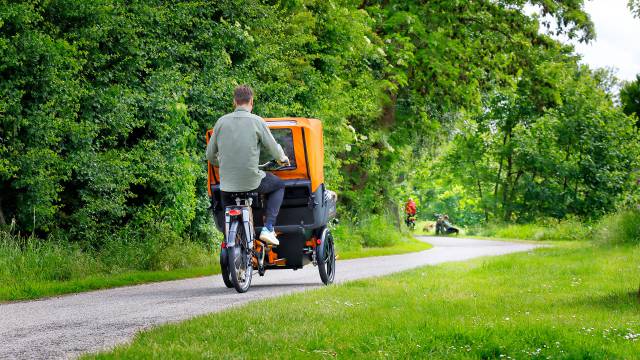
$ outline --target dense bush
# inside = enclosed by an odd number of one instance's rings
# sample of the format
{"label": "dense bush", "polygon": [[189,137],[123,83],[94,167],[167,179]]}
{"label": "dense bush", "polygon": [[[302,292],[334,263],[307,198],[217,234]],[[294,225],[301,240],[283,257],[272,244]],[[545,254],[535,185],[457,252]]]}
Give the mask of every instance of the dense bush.
{"label": "dense bush", "polygon": [[4,293],[13,288],[24,296],[21,292],[28,291],[30,286],[52,282],[82,280],[92,276],[124,274],[142,270],[171,270],[207,267],[213,271],[217,258],[213,250],[218,247],[190,242],[178,237],[171,238],[160,232],[154,239],[133,238],[108,241],[100,250],[88,251],[73,243],[56,241],[45,241],[30,237],[19,237],[0,230],[0,297],[6,297]]}
{"label": "dense bush", "polygon": [[336,9],[330,4],[305,5],[294,2],[273,5],[269,2],[224,0],[205,4],[199,1],[164,2],[158,1],[69,0],[41,2],[3,3],[0,7],[0,78],[0,225],[15,217],[20,231],[44,236],[48,234],[100,248],[114,239],[134,237],[154,243],[148,232],[160,227],[165,235],[207,239],[212,235],[207,206],[204,164],[204,134],[220,115],[231,110],[230,92],[237,83],[249,83],[257,89],[256,112],[264,116],[314,116],[324,119],[328,137],[327,178],[334,184],[340,184],[339,160],[331,155],[353,138],[346,119],[369,121],[378,114],[379,83],[374,70],[386,62],[377,47],[368,16],[353,7]]}
{"label": "dense bush", "polygon": [[596,222],[587,222],[576,219],[571,219],[559,221],[555,219],[538,220],[536,223],[516,224],[494,223],[470,226],[464,232],[470,235],[492,237],[508,239],[541,240],[595,241],[604,245],[640,244],[640,211],[636,209],[629,209],[616,212],[605,216]]}
{"label": "dense bush", "polygon": [[46,280],[62,281],[74,278],[81,278],[91,274],[103,271],[102,265],[89,254],[82,251],[77,245],[48,242],[42,242],[32,238],[21,239],[13,237],[4,232],[0,232],[0,282],[5,284],[31,280],[48,281]]}
{"label": "dense bush", "polygon": [[394,245],[399,243],[403,240],[403,236],[388,220],[388,218],[381,216],[372,216],[359,224],[358,228],[359,232],[363,239],[363,246],[370,247],[385,247]]}
{"label": "dense bush", "polygon": [[549,219],[545,221],[541,220],[535,223],[519,224],[494,223],[482,225],[472,226],[466,229],[466,233],[470,235],[493,237],[508,239],[539,240],[583,241],[593,240],[594,228],[588,224],[575,219],[559,221],[554,219]]}
{"label": "dense bush", "polygon": [[339,239],[339,250],[356,250],[365,247],[388,247],[399,244],[404,241],[405,235],[389,222],[388,217],[382,216],[370,216],[359,221],[342,223],[333,230],[334,237]]}
{"label": "dense bush", "polygon": [[616,245],[631,244],[640,245],[640,210],[636,209],[627,210],[605,216],[600,222],[598,227],[597,236],[598,240],[608,244]]}

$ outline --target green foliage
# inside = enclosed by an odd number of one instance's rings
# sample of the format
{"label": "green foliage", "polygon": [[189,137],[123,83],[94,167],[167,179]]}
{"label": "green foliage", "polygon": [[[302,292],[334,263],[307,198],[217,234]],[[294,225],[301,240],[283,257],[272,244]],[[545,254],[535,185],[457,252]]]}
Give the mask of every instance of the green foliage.
{"label": "green foliage", "polygon": [[509,239],[533,240],[574,241],[589,241],[593,239],[594,235],[594,228],[590,225],[582,222],[576,219],[572,219],[559,221],[552,218],[545,221],[540,220],[536,223],[522,224],[515,224],[493,223],[473,226],[467,229],[466,233],[471,235]]}
{"label": "green foliage", "polygon": [[535,240],[584,241],[593,240],[600,244],[613,245],[640,244],[640,211],[636,209],[628,209],[609,214],[594,223],[586,223],[576,219],[559,220],[551,218],[540,220],[534,223],[518,224],[492,223],[472,226],[466,229],[466,233],[471,235],[509,239]]}
{"label": "green foliage", "polygon": [[640,74],[636,75],[636,79],[625,83],[620,90],[620,100],[624,113],[628,115],[634,115],[636,118],[636,124],[640,127]]}
{"label": "green foliage", "polygon": [[640,209],[635,209],[633,210],[627,210],[605,216],[599,223],[599,228],[597,232],[597,239],[606,244],[616,245],[633,244],[640,244]]}
{"label": "green foliage", "polygon": [[356,223],[343,223],[339,225],[333,230],[334,236],[337,240],[337,246],[339,250],[356,250],[368,247],[390,247],[398,244],[404,241],[405,237],[397,228],[390,224],[387,217],[374,215],[361,220]]}
{"label": "green foliage", "polygon": [[336,247],[338,252],[343,251],[350,251],[363,249],[362,248],[365,240],[355,225],[343,222],[335,227],[332,231],[333,235],[336,240]]}
{"label": "green foliage", "polygon": [[640,1],[636,0],[628,0],[628,6],[634,15],[635,17],[640,18]]}
{"label": "green foliage", "polygon": [[377,50],[380,42],[369,26],[369,16],[352,6],[296,1],[273,4],[256,0],[240,3],[230,0],[207,4],[195,0],[172,3],[149,1],[131,3],[104,0],[91,2],[74,0],[0,5],[0,47],[4,50],[0,65],[3,81],[0,109],[0,225],[15,217],[19,231],[41,233],[59,232],[73,240],[101,248],[114,238],[143,233],[138,230],[161,225],[164,235],[206,239],[211,236],[203,161],[204,133],[218,117],[229,110],[231,89],[238,83],[252,83],[258,94],[256,111],[264,116],[312,116],[324,119],[328,137],[327,178],[338,187],[342,182],[340,169],[344,160],[337,156],[354,137],[347,125],[348,119],[375,119],[378,112],[379,87],[375,69],[386,61]]}
{"label": "green foliage", "polygon": [[[19,232],[67,239],[88,250],[111,249],[125,239],[136,239],[154,251],[162,242],[144,232],[150,228],[175,243],[177,238],[209,241],[213,233],[206,194],[203,133],[223,114],[230,110],[230,92],[239,82],[253,85],[257,95],[255,112],[263,116],[305,116],[323,119],[326,143],[326,178],[328,186],[340,192],[343,213],[384,215],[397,213],[400,197],[429,190],[465,223],[474,223],[493,215],[504,218],[573,213],[588,214],[607,212],[627,187],[623,173],[630,168],[635,146],[626,122],[599,93],[588,71],[578,69],[568,49],[539,32],[540,21],[523,13],[524,1],[414,1],[224,0],[208,3],[195,0],[174,1],[58,0],[41,2],[1,3],[0,8],[0,152],[0,226],[15,219]],[[593,37],[593,26],[579,1],[532,1],[558,23],[558,31],[585,41]],[[452,170],[441,165],[438,188],[422,171],[451,138],[455,140],[447,159],[459,158]],[[557,138],[569,134],[566,140],[543,139],[570,153],[568,164],[559,164],[561,151],[554,148],[538,164],[521,163],[537,148],[540,135]],[[127,258],[139,258],[149,268],[172,267],[180,261],[156,259],[133,252]],[[558,166],[569,190],[557,191],[558,185],[541,182]],[[512,160],[511,170],[501,168]],[[584,138],[575,135],[588,129]]]}
{"label": "green foliage", "polygon": [[[137,234],[106,242],[99,251],[90,251],[82,248],[77,244],[64,241],[42,240],[31,237],[22,238],[0,230],[0,300],[17,300],[99,288],[207,274],[215,271],[217,264],[216,254],[209,247],[177,237],[167,237],[166,233],[149,231],[148,237],[142,237]],[[169,271],[168,275],[160,276],[151,274],[142,276],[135,273],[143,270],[156,270]]]}
{"label": "green foliage", "polygon": [[[533,76],[552,76],[553,89],[539,89],[540,80],[534,81],[523,77],[512,91],[499,92],[486,97],[486,109],[483,113],[465,117],[457,127],[453,141],[432,164],[430,171],[421,175],[435,177],[423,190],[440,203],[454,197],[457,204],[462,200],[473,206],[458,216],[467,223],[477,223],[483,213],[484,220],[529,222],[538,218],[553,217],[560,219],[570,216],[593,218],[614,210],[619,203],[637,187],[634,171],[639,165],[640,143],[633,119],[614,107],[608,95],[602,91],[596,75],[587,69],[570,62],[552,64],[544,63],[533,69]],[[454,195],[445,196],[448,191]]]}
{"label": "green foliage", "polygon": [[101,264],[89,254],[83,252],[77,246],[52,242],[42,242],[32,237],[21,241],[4,232],[0,232],[0,278],[3,284],[17,284],[21,281],[33,280],[44,281],[64,281],[74,278],[84,277],[89,274],[102,271]]}
{"label": "green foliage", "polygon": [[402,241],[403,235],[395,228],[391,225],[385,217],[379,216],[373,216],[360,223],[358,227],[359,233],[363,239],[363,246],[368,247],[389,247]]}

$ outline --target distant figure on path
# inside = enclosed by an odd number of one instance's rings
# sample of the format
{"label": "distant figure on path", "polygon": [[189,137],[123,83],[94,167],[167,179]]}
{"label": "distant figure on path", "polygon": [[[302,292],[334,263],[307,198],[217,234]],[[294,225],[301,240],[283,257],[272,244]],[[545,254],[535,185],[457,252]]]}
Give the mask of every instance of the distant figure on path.
{"label": "distant figure on path", "polygon": [[449,219],[448,215],[444,215],[443,219],[443,223],[445,230],[446,234],[450,234],[452,233],[459,234],[459,229],[458,229],[452,225],[449,221]]}
{"label": "distant figure on path", "polygon": [[417,212],[417,208],[416,204],[412,198],[409,198],[406,204],[405,205],[405,211],[406,217],[405,222],[409,228],[415,226],[415,216]]}
{"label": "distant figure on path", "polygon": [[408,215],[415,215],[417,211],[417,207],[416,204],[412,198],[409,198],[405,206],[405,213]]}

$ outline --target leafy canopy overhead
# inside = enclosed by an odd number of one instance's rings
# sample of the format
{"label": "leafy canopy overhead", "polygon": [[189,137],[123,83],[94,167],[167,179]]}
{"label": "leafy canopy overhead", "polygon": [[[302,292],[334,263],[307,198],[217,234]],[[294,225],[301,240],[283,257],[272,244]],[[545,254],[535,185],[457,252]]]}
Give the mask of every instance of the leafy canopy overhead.
{"label": "leafy canopy overhead", "polygon": [[[397,213],[397,200],[414,191],[432,191],[438,180],[450,195],[458,190],[466,196],[465,208],[516,216],[531,214],[534,207],[545,214],[592,214],[608,210],[626,190],[621,174],[630,168],[634,148],[619,147],[620,139],[629,139],[627,120],[598,89],[589,71],[578,67],[571,49],[540,33],[540,21],[523,13],[524,1],[441,1],[263,0],[177,1],[56,0],[43,2],[0,3],[0,158],[0,225],[15,217],[19,231],[58,235],[99,247],[108,238],[144,239],[150,229],[207,240],[212,229],[205,186],[204,133],[223,114],[231,110],[231,89],[244,82],[256,88],[256,112],[263,116],[305,116],[323,119],[326,143],[326,175],[328,186],[340,192],[345,214]],[[594,37],[593,26],[580,1],[535,1],[557,24],[557,30],[585,42]],[[453,161],[474,161],[482,195],[475,196],[469,169],[426,168],[445,154]],[[523,161],[540,146],[537,141],[554,145],[538,164]],[[562,211],[549,210],[542,202],[563,197]],[[547,198],[545,177],[564,190]],[[570,158],[559,176],[550,177],[561,156]],[[461,174],[448,184],[441,181],[458,170]],[[467,147],[470,154],[454,155]],[[609,133],[599,131],[605,123]]]}

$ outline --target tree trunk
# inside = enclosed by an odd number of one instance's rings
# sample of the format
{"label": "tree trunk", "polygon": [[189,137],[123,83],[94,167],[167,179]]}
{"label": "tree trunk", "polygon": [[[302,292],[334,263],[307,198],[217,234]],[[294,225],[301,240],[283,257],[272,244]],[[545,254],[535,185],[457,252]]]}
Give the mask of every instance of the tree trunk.
{"label": "tree trunk", "polygon": [[[563,207],[566,200],[566,192],[568,184],[568,179],[567,175],[564,176],[563,185],[562,195]],[[568,146],[566,151],[567,151],[566,157],[565,158],[565,162],[568,163],[570,156],[570,146]]]}
{"label": "tree trunk", "polygon": [[398,205],[392,199],[388,199],[388,205],[389,211],[391,211],[393,215],[395,222],[396,227],[398,231],[402,231],[401,223],[402,225],[402,221],[398,207]]}
{"label": "tree trunk", "polygon": [[488,210],[484,202],[482,185],[479,177],[476,164],[474,162],[474,168],[476,175],[476,180],[479,197],[481,202],[485,218],[485,222],[489,222],[489,217]]}
{"label": "tree trunk", "polygon": [[2,197],[0,197],[0,225],[6,225],[6,221],[2,208]]}
{"label": "tree trunk", "polygon": [[510,193],[507,201],[508,207],[507,209],[509,218],[510,218],[513,211],[513,205],[516,194],[517,185],[520,179],[523,174],[523,170],[519,170],[516,172],[516,176],[513,182],[510,186]]}
{"label": "tree trunk", "polygon": [[479,195],[480,201],[482,205],[483,213],[484,211],[485,222],[489,223],[488,222],[489,220],[489,215],[488,210],[485,204],[483,197],[483,193],[481,183],[479,179],[477,179],[477,184]]}
{"label": "tree trunk", "polygon": [[503,193],[502,200],[504,212],[504,220],[509,221],[511,217],[510,195],[509,192],[512,191],[511,186],[511,180],[513,173],[512,174],[513,166],[513,161],[512,156],[510,153],[507,159],[507,173],[505,181],[505,185],[503,187]]}
{"label": "tree trunk", "polygon": [[398,95],[395,93],[389,93],[389,103],[386,103],[383,107],[382,117],[381,118],[382,126],[386,128],[391,128],[395,123],[396,110],[397,98]]}
{"label": "tree trunk", "polygon": [[[497,214],[498,194],[499,189],[499,185],[501,181],[501,177],[503,166],[503,161],[504,157],[502,151],[501,151],[499,162],[499,166],[495,185],[494,190],[494,214]],[[505,133],[503,139],[503,144],[502,149],[503,151],[506,145],[509,135],[505,129]]]}

